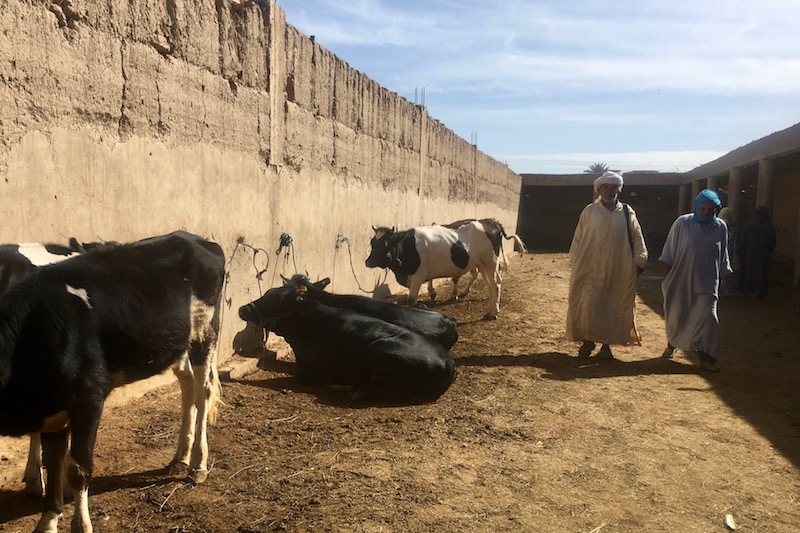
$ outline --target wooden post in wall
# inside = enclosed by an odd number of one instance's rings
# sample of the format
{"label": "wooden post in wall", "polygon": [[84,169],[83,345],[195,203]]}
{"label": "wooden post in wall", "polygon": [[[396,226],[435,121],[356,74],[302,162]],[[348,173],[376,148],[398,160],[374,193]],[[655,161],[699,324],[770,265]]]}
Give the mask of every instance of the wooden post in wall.
{"label": "wooden post in wall", "polygon": [[693,203],[695,199],[699,194],[703,187],[701,186],[703,185],[702,180],[696,180],[691,183],[691,191],[690,206],[693,211]]}
{"label": "wooden post in wall", "polygon": [[756,198],[756,206],[767,206],[772,212],[773,188],[773,168],[772,161],[767,159],[760,159],[758,166],[757,193]]}
{"label": "wooden post in wall", "polygon": [[285,51],[286,44],[285,37],[286,31],[285,11],[273,0],[269,0],[267,28],[269,41],[267,54],[269,113],[269,164],[275,167],[283,166],[286,133],[285,126],[285,110],[286,106],[285,79],[286,74]]}
{"label": "wooden post in wall", "polygon": [[739,227],[741,208],[740,209],[741,202],[742,176],[742,171],[741,167],[732,167],[729,172],[728,199],[727,206],[732,210],[732,218],[735,224]]}
{"label": "wooden post in wall", "polygon": [[691,192],[692,188],[690,184],[685,183],[680,185],[679,191],[678,212],[678,216],[692,211],[690,207],[691,203]]}
{"label": "wooden post in wall", "polygon": [[420,119],[419,123],[420,131],[419,164],[419,178],[418,195],[423,196],[427,183],[426,177],[427,177],[426,173],[428,165],[428,155],[427,144],[428,140],[427,131],[427,127],[428,119],[426,106],[423,104],[417,106],[420,112]]}

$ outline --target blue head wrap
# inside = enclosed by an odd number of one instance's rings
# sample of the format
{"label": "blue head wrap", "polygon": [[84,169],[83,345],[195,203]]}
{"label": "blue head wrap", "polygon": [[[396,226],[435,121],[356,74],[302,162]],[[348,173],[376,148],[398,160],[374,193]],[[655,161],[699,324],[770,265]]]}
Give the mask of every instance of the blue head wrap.
{"label": "blue head wrap", "polygon": [[718,227],[720,223],[716,216],[716,211],[709,217],[702,217],[699,213],[699,206],[707,204],[712,204],[716,207],[721,207],[721,202],[716,192],[706,189],[704,189],[699,193],[694,202],[694,214],[693,218],[698,222],[703,225],[713,224]]}

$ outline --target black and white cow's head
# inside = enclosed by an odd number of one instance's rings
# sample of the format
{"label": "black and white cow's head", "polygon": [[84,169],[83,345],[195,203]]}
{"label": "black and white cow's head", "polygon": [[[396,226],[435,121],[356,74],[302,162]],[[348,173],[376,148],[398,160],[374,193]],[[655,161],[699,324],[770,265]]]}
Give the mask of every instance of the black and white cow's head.
{"label": "black and white cow's head", "polygon": [[289,316],[296,313],[306,313],[317,307],[319,303],[307,298],[308,290],[303,284],[290,283],[283,286],[270,289],[260,298],[239,308],[239,315],[242,320],[252,323],[260,327],[264,327],[275,320]]}
{"label": "black and white cow's head", "polygon": [[375,233],[370,242],[371,247],[371,251],[364,264],[369,268],[373,268],[377,267],[384,268],[390,268],[396,260],[398,240],[396,237],[395,228],[381,227],[376,228],[373,226],[372,228]]}

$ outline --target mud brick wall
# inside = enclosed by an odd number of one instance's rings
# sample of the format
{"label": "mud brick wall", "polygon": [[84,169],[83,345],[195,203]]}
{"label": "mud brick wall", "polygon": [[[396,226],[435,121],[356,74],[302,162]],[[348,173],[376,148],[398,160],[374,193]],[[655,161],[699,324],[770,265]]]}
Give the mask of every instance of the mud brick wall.
{"label": "mud brick wall", "polygon": [[[0,192],[4,214],[0,242],[65,242],[73,236],[83,241],[105,240],[130,241],[183,228],[221,243],[229,259],[220,354],[222,361],[233,352],[234,337],[245,327],[234,311],[296,270],[316,277],[332,277],[335,292],[357,292],[372,289],[383,273],[363,267],[373,224],[405,227],[470,217],[495,217],[515,232],[521,177],[459,137],[417,105],[383,87],[288,24],[282,8],[272,1],[190,0],[58,0],[6,0],[0,13]],[[292,237],[290,248],[278,248],[283,233]]]}

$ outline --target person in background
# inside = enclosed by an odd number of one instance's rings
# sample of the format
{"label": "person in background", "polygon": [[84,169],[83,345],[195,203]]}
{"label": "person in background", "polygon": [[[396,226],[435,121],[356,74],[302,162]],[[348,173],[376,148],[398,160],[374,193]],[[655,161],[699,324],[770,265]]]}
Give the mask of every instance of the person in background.
{"label": "person in background", "polygon": [[[734,218],[734,214],[731,208],[727,206],[722,208],[717,216],[725,222],[728,230],[728,250],[731,263],[731,267],[734,273],[739,272],[739,266],[737,254],[737,226]],[[721,280],[721,286],[720,290],[721,296],[729,296],[735,294],[736,290],[735,283],[735,276],[727,276]]]}
{"label": "person in background", "polygon": [[596,356],[606,359],[614,359],[609,345],[641,345],[641,337],[636,328],[634,312],[637,276],[647,264],[648,254],[641,227],[633,209],[617,200],[623,186],[623,179],[620,174],[608,171],[594,181],[595,192],[599,195],[595,201],[585,207],[580,216],[570,248],[571,271],[566,329],[567,340],[583,342],[577,355],[588,358],[598,342],[603,345]]}
{"label": "person in background", "polygon": [[718,195],[713,191],[705,189],[695,199],[694,212],[679,216],[672,225],[663,248],[659,261],[666,265],[667,272],[662,284],[662,292],[664,299],[664,314],[668,344],[662,355],[667,358],[672,358],[676,348],[697,353],[702,367],[712,371],[720,371],[717,364],[720,346],[720,331],[718,308],[720,280],[732,274],[728,251],[728,233],[726,225],[716,214],[721,205]]}
{"label": "person in background", "polygon": [[764,298],[768,292],[768,281],[770,257],[776,246],[776,232],[774,224],[769,219],[769,209],[765,206],[758,206],[755,211],[755,217],[745,224],[739,240],[738,256],[740,267],[739,289],[743,293],[755,293],[758,298]]}

